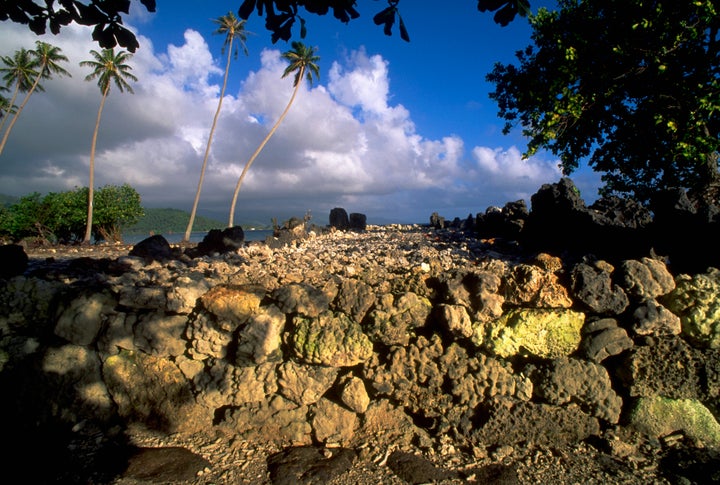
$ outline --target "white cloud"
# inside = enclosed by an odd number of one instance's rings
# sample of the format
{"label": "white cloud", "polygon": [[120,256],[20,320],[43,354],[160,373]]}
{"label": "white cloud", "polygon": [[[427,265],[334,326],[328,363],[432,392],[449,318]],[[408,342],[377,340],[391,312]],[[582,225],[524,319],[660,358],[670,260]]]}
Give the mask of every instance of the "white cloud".
{"label": "white cloud", "polygon": [[[468,161],[463,139],[450,134],[439,139],[428,139],[418,132],[408,109],[392,102],[388,63],[381,57],[358,50],[330,68],[327,84],[302,85],[290,113],[252,166],[241,192],[238,213],[253,211],[274,214],[302,212],[311,207],[320,212],[342,204],[357,204],[347,210],[381,214],[389,219],[418,220],[436,209],[479,211],[497,197],[503,202],[534,193],[541,183],[556,181],[559,176],[556,162],[522,161],[517,149],[474,148]],[[97,185],[129,183],[140,192],[146,205],[190,208],[222,82],[224,60],[214,60],[202,35],[192,30],[185,31],[183,45],[155,46],[146,38],[140,37],[141,47],[130,62],[138,79],[134,95],[112,91],[103,115],[96,164]],[[47,92],[33,97],[23,113],[0,160],[0,193],[22,195],[35,191],[42,192],[64,190],[86,183],[89,146],[100,96],[96,84],[82,81],[87,72],[77,66],[95,47],[86,28],[70,26],[50,42],[61,47],[69,58],[73,78],[53,80],[46,85]],[[244,164],[289,102],[293,89],[293,76],[281,78],[286,65],[277,50],[263,50],[260,70],[247,73],[239,91],[227,90],[215,136],[199,210],[224,219],[236,183]],[[4,51],[34,44],[35,37],[23,27],[4,24],[0,39]]]}

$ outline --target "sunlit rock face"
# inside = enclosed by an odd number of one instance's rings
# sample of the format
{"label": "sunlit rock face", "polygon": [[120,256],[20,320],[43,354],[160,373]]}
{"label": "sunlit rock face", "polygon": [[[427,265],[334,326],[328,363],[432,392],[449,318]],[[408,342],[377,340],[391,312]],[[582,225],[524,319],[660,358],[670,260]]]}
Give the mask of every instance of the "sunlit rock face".
{"label": "sunlit rock face", "polygon": [[[663,260],[646,257],[608,261],[590,255],[580,258],[518,250],[517,246],[460,232],[416,226],[367,227],[364,232],[336,230],[304,237],[289,244],[246,243],[229,252],[200,256],[173,251],[170,259],[127,255],[111,259],[31,261],[23,274],[0,280],[0,384],[12,390],[3,401],[2,415],[19,417],[9,428],[22,431],[41,421],[70,427],[87,420],[106,427],[139,425],[166,433],[227,432],[242,439],[352,447],[380,431],[402,442],[451,438],[476,447],[530,443],[550,446],[575,442],[630,421],[640,431],[656,435],[665,431],[653,425],[654,413],[693,412],[710,426],[720,407],[720,364],[715,313],[720,296],[717,269],[694,275],[674,275]],[[683,429],[705,442],[715,443],[712,425],[704,435],[682,422]]]}

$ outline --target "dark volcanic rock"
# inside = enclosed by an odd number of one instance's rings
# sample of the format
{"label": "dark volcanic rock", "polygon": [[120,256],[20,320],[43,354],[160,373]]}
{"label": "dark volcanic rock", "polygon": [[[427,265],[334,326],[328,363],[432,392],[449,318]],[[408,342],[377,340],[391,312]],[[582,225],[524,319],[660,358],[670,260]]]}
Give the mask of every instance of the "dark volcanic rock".
{"label": "dark volcanic rock", "polygon": [[[532,209],[520,237],[522,243],[529,249],[580,256],[593,254],[599,258],[615,261],[639,257],[647,254],[651,246],[648,240],[645,227],[646,217],[645,210],[630,201],[624,204],[614,201],[603,201],[591,208],[587,207],[574,183],[568,178],[562,178],[558,183],[543,185],[538,192],[531,197]],[[640,213],[630,213],[637,206]]]}
{"label": "dark volcanic rock", "polygon": [[614,268],[607,263],[597,261],[592,263],[581,263],[576,265],[571,272],[572,293],[574,297],[593,313],[608,315],[618,315],[626,309],[629,303],[628,297],[620,286],[613,282],[612,275]]}
{"label": "dark volcanic rock", "polygon": [[423,457],[410,453],[399,451],[394,451],[388,458],[387,463],[388,467],[399,477],[410,484],[418,484],[429,483],[460,478],[458,471],[444,469],[435,465],[431,462]]}
{"label": "dark volcanic rock", "polygon": [[491,207],[486,210],[484,214],[477,214],[475,225],[479,237],[484,238],[499,237],[514,240],[518,238],[524,226],[529,213],[527,206],[524,200],[519,200],[514,202],[508,202],[501,210],[495,207]]}
{"label": "dark volcanic rock", "polygon": [[172,249],[166,239],[161,235],[155,235],[141,241],[132,248],[129,254],[132,256],[143,258],[146,262],[159,261],[165,261],[173,258],[173,254]]}
{"label": "dark volcanic rock", "polygon": [[663,338],[649,339],[649,344],[635,347],[614,370],[627,388],[631,396],[644,397],[659,395],[675,399],[683,398],[697,399],[715,408],[716,411],[720,409],[720,350],[702,350],[693,348],[681,338],[673,336]]}
{"label": "dark volcanic rock", "polygon": [[222,230],[216,229],[211,230],[196,247],[185,252],[191,257],[198,257],[208,255],[215,253],[221,254],[235,251],[243,246],[244,238],[244,232],[241,226],[233,226]]}
{"label": "dark volcanic rock", "polygon": [[24,250],[21,246],[13,244],[0,246],[0,278],[9,278],[23,273],[26,269],[28,265],[28,257]]}
{"label": "dark volcanic rock", "polygon": [[367,228],[367,218],[365,214],[357,213],[351,213],[349,217],[349,229],[363,231]]}
{"label": "dark volcanic rock", "polygon": [[270,456],[267,461],[272,485],[319,485],[327,483],[348,470],[351,466],[356,456],[354,450],[343,448],[328,448],[308,446],[289,448]]}
{"label": "dark volcanic rock", "polygon": [[329,225],[337,229],[344,230],[348,229],[350,226],[350,221],[347,213],[345,209],[341,208],[333,208],[330,213],[329,220]]}
{"label": "dark volcanic rock", "polygon": [[211,465],[206,459],[184,448],[174,447],[164,448],[142,448],[136,451],[128,460],[128,466],[123,476],[129,478],[155,483],[176,483],[194,479],[198,472]]}
{"label": "dark volcanic rock", "polygon": [[471,434],[475,441],[488,445],[511,445],[522,442],[551,446],[561,446],[565,444],[577,442],[599,433],[600,427],[598,419],[585,414],[576,406],[561,407],[529,402],[515,402],[508,400],[500,400],[483,407],[481,415],[476,418],[478,422],[477,430]]}
{"label": "dark volcanic rock", "polygon": [[590,360],[597,363],[601,362],[607,358],[621,353],[633,347],[634,343],[625,329],[618,326],[616,319],[605,318],[587,323],[583,329],[583,339],[581,345],[581,352]]}

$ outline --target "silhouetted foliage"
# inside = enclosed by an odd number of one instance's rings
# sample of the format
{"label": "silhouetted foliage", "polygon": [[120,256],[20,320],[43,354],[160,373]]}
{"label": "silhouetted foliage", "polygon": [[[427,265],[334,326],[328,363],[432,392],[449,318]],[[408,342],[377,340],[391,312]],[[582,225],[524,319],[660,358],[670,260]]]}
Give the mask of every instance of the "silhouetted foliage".
{"label": "silhouetted foliage", "polygon": [[647,203],[658,190],[676,187],[690,190],[707,202],[717,197],[720,134],[720,1],[632,0],[559,0],[560,10],[552,12],[542,9],[531,20],[533,45],[516,53],[519,64],[497,64],[487,79],[496,85],[491,97],[498,103],[500,117],[506,120],[505,133],[518,124],[529,139],[526,157],[543,148],[559,156],[564,174],[571,174],[584,159],[595,170],[602,173],[602,195],[628,195]]}
{"label": "silhouetted foliage", "polygon": [[[44,0],[39,4],[31,0],[0,0],[0,20],[7,20],[26,25],[39,36],[48,30],[57,35],[62,27],[73,23],[94,26],[92,37],[102,48],[109,49],[118,45],[133,53],[139,46],[136,36],[123,25],[123,16],[129,13],[131,0]],[[292,37],[292,29],[297,19],[300,24],[300,38],[306,38],[305,20],[300,14],[301,10],[312,15],[325,15],[331,11],[334,17],[344,23],[361,16],[355,8],[356,0],[243,0],[238,10],[238,16],[246,21],[254,10],[265,19],[266,28],[270,31],[273,44],[280,39],[287,41]],[[480,12],[495,11],[494,21],[504,26],[514,19],[516,15],[526,16],[530,7],[528,0],[478,0],[477,7]],[[387,0],[388,6],[374,16],[374,23],[382,25],[385,33],[390,36],[397,16],[401,38],[409,42],[409,35],[397,7],[400,0]],[[139,2],[150,12],[156,12],[156,0],[134,0]],[[438,8],[442,8],[442,2],[435,2]]]}
{"label": "silhouetted foliage", "polygon": [[[131,0],[92,0],[83,2],[76,0],[44,0],[41,5],[31,0],[1,0],[0,5],[0,20],[10,20],[14,22],[27,25],[33,32],[39,35],[46,33],[48,27],[53,34],[58,34],[62,26],[74,23],[90,26],[95,26],[91,37],[103,48],[108,49],[119,45],[133,52],[139,47],[138,41],[133,33],[123,26],[122,16],[128,14]],[[149,12],[156,12],[156,0],[139,0]]]}

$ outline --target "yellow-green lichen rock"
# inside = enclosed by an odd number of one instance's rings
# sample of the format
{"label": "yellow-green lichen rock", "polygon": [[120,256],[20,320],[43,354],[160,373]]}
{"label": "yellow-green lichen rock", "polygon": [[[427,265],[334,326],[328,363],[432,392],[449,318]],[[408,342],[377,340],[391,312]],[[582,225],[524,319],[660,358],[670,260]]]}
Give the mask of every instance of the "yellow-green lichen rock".
{"label": "yellow-green lichen rock", "polygon": [[711,268],[705,273],[692,276],[686,275],[679,275],[676,280],[676,288],[662,300],[668,309],[680,317],[682,326],[682,333],[693,345],[703,348],[720,349],[720,270]]}
{"label": "yellow-green lichen rock", "polygon": [[293,319],[294,328],[291,335],[291,346],[296,357],[307,363],[324,365],[332,367],[340,367],[353,366],[364,362],[370,359],[373,353],[373,344],[358,324],[353,321],[345,314],[327,311],[314,318],[298,315]]}
{"label": "yellow-green lichen rock", "polygon": [[650,436],[661,437],[680,431],[690,438],[700,442],[707,447],[716,448],[720,447],[720,425],[709,410],[697,400],[689,399],[673,399],[657,396],[645,398],[640,398],[630,413],[630,423],[632,427]]}
{"label": "yellow-green lichen rock", "polygon": [[525,352],[535,356],[552,359],[570,355],[578,348],[581,340],[581,329],[584,323],[585,317],[584,313],[563,309],[512,309],[495,321],[476,327],[473,341],[478,345],[487,349],[494,354],[505,358],[513,356],[521,352]]}

